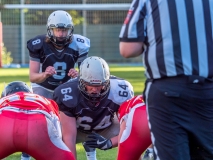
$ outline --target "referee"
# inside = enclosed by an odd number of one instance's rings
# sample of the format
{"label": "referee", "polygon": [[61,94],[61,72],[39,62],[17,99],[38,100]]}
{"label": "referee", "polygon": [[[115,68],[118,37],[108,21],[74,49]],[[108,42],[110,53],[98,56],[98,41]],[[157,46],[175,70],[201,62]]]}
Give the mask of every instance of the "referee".
{"label": "referee", "polygon": [[134,57],[142,55],[144,66],[146,70],[145,74],[147,78],[143,94],[147,106],[149,125],[151,133],[155,159],[160,160],[213,160],[213,0],[133,0],[123,25],[120,32],[120,54],[126,58]]}

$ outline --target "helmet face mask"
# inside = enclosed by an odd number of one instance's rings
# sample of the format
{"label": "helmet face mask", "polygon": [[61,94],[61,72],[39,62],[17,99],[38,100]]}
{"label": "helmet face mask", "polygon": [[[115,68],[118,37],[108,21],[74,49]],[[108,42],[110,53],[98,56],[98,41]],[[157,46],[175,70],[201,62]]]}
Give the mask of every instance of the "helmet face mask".
{"label": "helmet face mask", "polygon": [[29,86],[25,83],[21,81],[15,81],[10,83],[6,86],[5,87],[3,91],[2,90],[1,98],[7,96],[11,94],[13,94],[17,92],[23,92],[32,93],[32,91],[30,87],[27,87]]}
{"label": "helmet face mask", "polygon": [[[106,97],[106,96],[109,91],[110,85],[109,81],[108,81],[105,83],[101,85],[88,84],[88,83],[81,79],[79,82],[79,87],[81,92],[86,99],[93,104],[95,104],[99,103],[102,99]],[[94,87],[98,87],[100,91],[95,93],[93,92],[90,93],[87,88],[89,87],[87,86]]]}
{"label": "helmet face mask", "polygon": [[[108,65],[102,58],[93,56],[91,57],[89,57],[83,61],[80,67],[79,82],[79,88],[82,94],[87,100],[93,104],[95,104],[99,103],[102,99],[106,97],[109,92],[110,86],[110,79],[109,81],[110,74]],[[98,87],[100,91],[99,93],[90,93],[87,89],[88,87],[86,86],[94,87]]]}
{"label": "helmet face mask", "polygon": [[[50,15],[47,22],[47,35],[50,40],[54,45],[58,47],[62,47],[66,45],[72,41],[73,32],[74,30],[72,18],[67,12],[60,10],[59,10],[50,14]],[[66,35],[63,34],[63,37],[56,35],[54,30],[58,30],[56,29],[63,31],[63,33],[66,33]]]}

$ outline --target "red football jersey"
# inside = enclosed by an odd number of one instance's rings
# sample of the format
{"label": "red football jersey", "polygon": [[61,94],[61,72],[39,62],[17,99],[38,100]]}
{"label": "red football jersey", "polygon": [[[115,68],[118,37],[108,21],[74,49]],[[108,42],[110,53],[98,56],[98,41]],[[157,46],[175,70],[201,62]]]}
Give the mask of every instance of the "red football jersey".
{"label": "red football jersey", "polygon": [[145,105],[142,95],[137,95],[139,96],[136,96],[128,100],[121,104],[120,109],[119,107],[118,116],[120,122],[125,116],[126,115],[127,115],[133,107],[142,106],[144,106],[144,110],[145,109]]}
{"label": "red football jersey", "polygon": [[55,101],[51,100],[52,99],[47,99],[44,97],[36,94],[23,92],[18,92],[7,96],[0,99],[0,108],[7,107],[14,107],[25,110],[40,110],[47,111],[45,112],[56,114],[59,118],[59,111],[58,106]]}
{"label": "red football jersey", "polygon": [[[1,130],[0,143],[0,159],[4,158],[15,152],[24,152],[30,155],[35,159],[44,160],[48,159],[55,160],[64,159],[75,160],[73,153],[69,149],[62,140],[60,124],[59,119],[59,112],[57,104],[52,100],[50,100],[36,94],[29,93],[23,92],[18,92],[7,96],[0,99],[0,128],[4,128]],[[45,152],[40,149],[45,147]]]}
{"label": "red football jersey", "polygon": [[120,132],[119,134],[118,151],[117,160],[134,160],[139,159],[141,155],[151,143],[151,139],[150,132],[148,125],[147,117],[146,108],[145,104],[141,95],[132,98],[121,104],[118,114],[119,120],[121,124]]}

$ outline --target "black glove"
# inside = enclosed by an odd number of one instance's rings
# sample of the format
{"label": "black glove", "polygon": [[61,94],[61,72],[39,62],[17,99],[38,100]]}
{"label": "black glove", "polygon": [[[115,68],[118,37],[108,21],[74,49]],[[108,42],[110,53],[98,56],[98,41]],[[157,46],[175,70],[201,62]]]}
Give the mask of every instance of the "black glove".
{"label": "black glove", "polygon": [[95,151],[95,148],[90,148],[89,145],[88,147],[84,141],[82,144],[86,152],[91,152]]}
{"label": "black glove", "polygon": [[112,147],[112,143],[110,139],[107,139],[100,135],[96,133],[92,133],[88,135],[86,141],[85,140],[84,144],[91,148],[97,148],[103,150],[111,149]]}

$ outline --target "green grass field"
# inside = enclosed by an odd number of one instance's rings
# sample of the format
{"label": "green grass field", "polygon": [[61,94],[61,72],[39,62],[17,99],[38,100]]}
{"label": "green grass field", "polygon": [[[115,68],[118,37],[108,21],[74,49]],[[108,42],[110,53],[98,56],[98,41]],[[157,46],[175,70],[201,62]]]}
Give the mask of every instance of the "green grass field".
{"label": "green grass field", "polygon": [[[134,89],[135,95],[138,95],[142,93],[144,86],[145,77],[144,76],[144,69],[143,67],[117,66],[112,65],[110,68],[111,75],[114,75],[118,77],[123,78],[127,80],[133,85]],[[4,69],[0,68],[0,94],[6,84],[12,81],[23,81],[30,85],[29,78],[29,68],[13,69],[7,68],[9,69]],[[97,159],[100,160],[111,160],[116,159],[117,149],[118,148],[114,148],[112,149],[106,151],[98,150],[97,151]],[[77,154],[78,160],[86,160],[86,158],[84,150],[81,144],[77,144]],[[20,160],[20,156],[21,154],[22,153],[18,152],[4,159],[5,160]]]}

